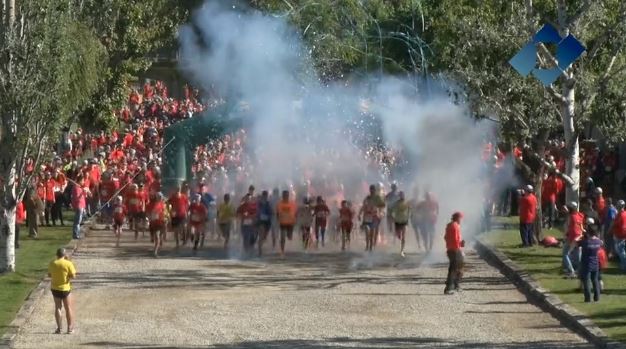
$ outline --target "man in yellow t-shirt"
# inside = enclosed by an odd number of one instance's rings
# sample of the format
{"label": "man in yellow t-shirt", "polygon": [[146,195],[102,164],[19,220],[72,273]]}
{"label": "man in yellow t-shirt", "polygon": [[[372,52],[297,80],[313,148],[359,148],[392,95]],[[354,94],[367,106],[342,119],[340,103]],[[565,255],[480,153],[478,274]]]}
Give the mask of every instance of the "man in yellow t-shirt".
{"label": "man in yellow t-shirt", "polygon": [[67,333],[70,334],[73,332],[73,323],[72,298],[70,294],[71,290],[70,280],[76,277],[76,270],[73,263],[69,259],[64,248],[59,248],[56,254],[57,258],[51,262],[48,267],[48,274],[51,279],[51,290],[55,304],[55,317],[57,325],[56,334],[61,333],[62,321],[62,309],[65,307],[67,322]]}
{"label": "man in yellow t-shirt", "polygon": [[220,229],[222,233],[224,240],[224,250],[228,249],[228,245],[231,231],[236,212],[234,207],[230,201],[230,194],[225,194],[223,198],[223,202],[218,206],[217,211],[217,222]]}

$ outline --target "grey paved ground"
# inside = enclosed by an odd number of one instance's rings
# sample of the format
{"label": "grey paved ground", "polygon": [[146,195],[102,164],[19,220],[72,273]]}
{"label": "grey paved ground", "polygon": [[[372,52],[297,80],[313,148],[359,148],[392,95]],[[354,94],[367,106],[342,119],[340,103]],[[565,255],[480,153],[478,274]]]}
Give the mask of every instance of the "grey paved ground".
{"label": "grey paved ground", "polygon": [[158,259],[149,256],[147,239],[137,243],[126,240],[120,248],[114,248],[111,232],[92,232],[74,259],[80,274],[74,288],[78,320],[75,335],[54,335],[53,302],[48,295],[38,301],[34,314],[22,330],[15,343],[17,348],[245,348],[432,348],[592,348],[579,337],[561,326],[557,321],[531,304],[497,271],[470,254],[464,293],[446,297],[442,293],[445,265],[424,265],[421,254],[413,253],[403,259],[394,254],[381,252],[366,258],[360,253],[340,254],[334,246],[313,254],[291,253],[282,261],[272,254],[261,260],[230,260],[214,245],[194,257],[187,248],[176,252],[168,240],[164,256]]}

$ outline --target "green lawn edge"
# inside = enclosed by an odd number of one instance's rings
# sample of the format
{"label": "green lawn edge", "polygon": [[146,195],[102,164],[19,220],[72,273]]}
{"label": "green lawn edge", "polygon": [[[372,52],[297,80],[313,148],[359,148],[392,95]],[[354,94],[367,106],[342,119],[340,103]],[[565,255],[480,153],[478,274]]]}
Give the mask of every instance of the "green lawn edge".
{"label": "green lawn edge", "polygon": [[[541,286],[557,296],[566,303],[572,306],[587,316],[611,338],[618,341],[626,343],[626,275],[619,272],[616,263],[612,262],[607,270],[603,271],[602,276],[604,283],[604,290],[599,303],[584,303],[583,294],[578,288],[579,280],[564,279],[561,266],[561,248],[548,248],[537,246],[530,248],[520,248],[521,240],[516,220],[511,220],[506,223],[512,223],[514,227],[503,229],[497,229],[480,235],[483,241],[495,247],[503,253],[532,276]],[[551,235],[559,238],[564,234],[558,230],[544,230],[544,234]]]}
{"label": "green lawn edge", "polygon": [[[40,227],[38,239],[28,238],[28,227],[21,226],[20,247],[16,252],[16,271],[12,273],[5,273],[0,275],[0,337],[6,333],[11,323],[28,296],[46,275],[48,263],[53,260],[57,248],[67,245],[71,238],[71,226],[67,226],[71,221],[65,221],[66,226],[49,227]],[[51,324],[54,320],[51,310]]]}

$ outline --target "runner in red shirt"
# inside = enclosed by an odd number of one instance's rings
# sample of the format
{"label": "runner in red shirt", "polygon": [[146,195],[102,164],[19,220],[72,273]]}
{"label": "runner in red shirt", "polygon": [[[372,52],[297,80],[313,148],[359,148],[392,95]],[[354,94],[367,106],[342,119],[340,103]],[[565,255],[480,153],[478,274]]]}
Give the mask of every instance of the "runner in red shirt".
{"label": "runner in red shirt", "polygon": [[341,201],[341,207],[339,211],[340,221],[340,226],[342,238],[342,251],[345,251],[347,245],[349,248],[350,240],[350,235],[353,227],[353,223],[355,212],[351,207],[351,203],[345,200]]}
{"label": "runner in red shirt", "polygon": [[320,237],[321,233],[321,243],[323,248],[325,241],[325,236],[327,225],[327,218],[330,214],[330,210],[320,195],[316,200],[316,205],[314,208],[315,223],[314,226],[315,231],[316,247],[319,247]]}
{"label": "runner in red shirt", "polygon": [[129,216],[129,222],[130,228],[135,231],[135,240],[139,239],[138,238],[138,233],[140,229],[140,225],[143,229],[143,224],[140,223],[146,219],[145,210],[145,195],[143,191],[140,192],[137,184],[130,184],[130,191],[127,193],[125,202]]}
{"label": "runner in red shirt", "polygon": [[149,222],[149,228],[152,239],[154,243],[154,256],[158,258],[158,253],[166,234],[165,213],[165,202],[161,193],[151,194],[150,201],[146,208],[146,213],[148,214]]}
{"label": "runner in red shirt", "polygon": [[171,205],[171,224],[174,231],[176,242],[176,247],[179,248],[179,238],[182,238],[183,245],[185,245],[187,240],[186,231],[187,213],[189,209],[189,201],[187,195],[183,191],[183,185],[181,184],[178,189],[170,198],[167,203]]}
{"label": "runner in red shirt", "polygon": [[201,201],[201,194],[194,194],[192,202],[189,208],[191,228],[191,235],[193,236],[194,246],[194,251],[198,249],[198,245],[200,241],[200,247],[203,247],[204,243],[205,235],[206,222],[208,217],[208,211],[205,205]]}
{"label": "runner in red shirt", "polygon": [[101,221],[109,225],[112,217],[112,206],[110,202],[114,195],[118,194],[117,193],[119,182],[114,180],[110,172],[105,172],[102,178],[103,178],[102,182],[99,187],[100,199],[100,204],[102,207],[101,211],[102,215]]}
{"label": "runner in red shirt", "polygon": [[127,212],[126,208],[123,204],[122,196],[117,196],[114,200],[112,205],[113,219],[113,228],[116,239],[116,247],[119,247],[120,240],[122,231],[122,227],[126,218]]}

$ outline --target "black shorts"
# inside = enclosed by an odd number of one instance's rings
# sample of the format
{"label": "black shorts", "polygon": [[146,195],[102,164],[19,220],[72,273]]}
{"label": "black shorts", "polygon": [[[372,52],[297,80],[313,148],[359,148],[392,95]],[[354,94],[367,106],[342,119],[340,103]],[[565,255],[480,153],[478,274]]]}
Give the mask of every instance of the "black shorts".
{"label": "black shorts", "polygon": [[258,221],[257,225],[258,225],[259,228],[264,228],[266,232],[270,230],[271,226],[271,221]]}
{"label": "black shorts", "polygon": [[146,218],[146,216],[145,212],[136,212],[131,214],[131,219],[136,220],[142,220]]}
{"label": "black shorts", "polygon": [[172,216],[171,221],[172,228],[175,228],[180,226],[184,224],[185,222],[185,218],[177,217],[173,217]]}
{"label": "black shorts", "polygon": [[283,238],[285,237],[290,240],[293,238],[293,232],[294,226],[292,225],[283,225],[281,224],[280,226],[281,238]]}
{"label": "black shorts", "polygon": [[68,297],[71,291],[62,291],[51,289],[52,294],[54,298],[64,299]]}
{"label": "black shorts", "polygon": [[408,223],[400,223],[396,222],[395,225],[395,229],[398,230],[406,228],[407,224]]}

